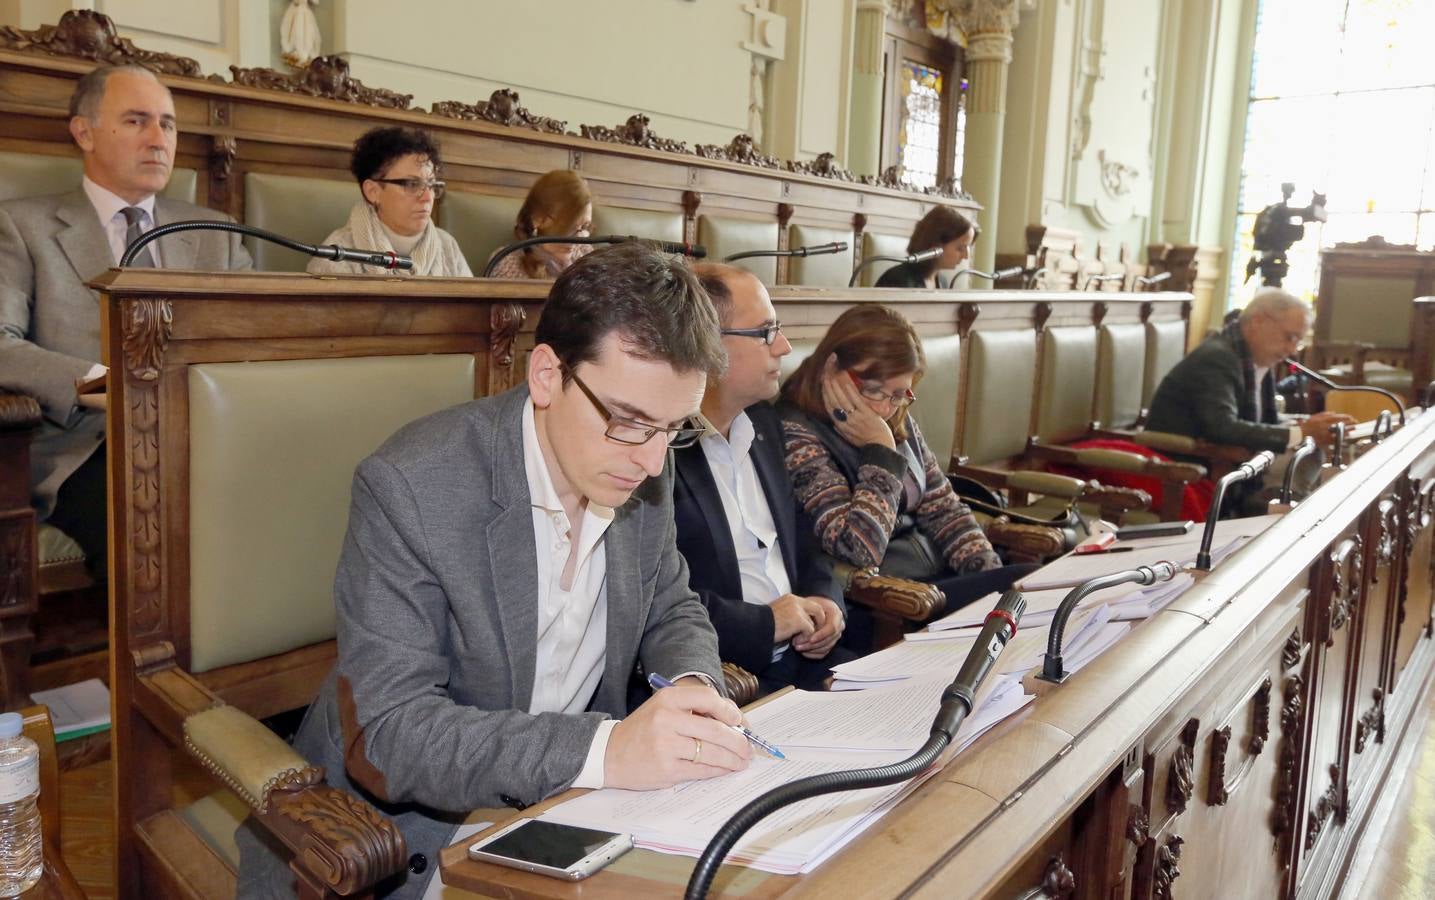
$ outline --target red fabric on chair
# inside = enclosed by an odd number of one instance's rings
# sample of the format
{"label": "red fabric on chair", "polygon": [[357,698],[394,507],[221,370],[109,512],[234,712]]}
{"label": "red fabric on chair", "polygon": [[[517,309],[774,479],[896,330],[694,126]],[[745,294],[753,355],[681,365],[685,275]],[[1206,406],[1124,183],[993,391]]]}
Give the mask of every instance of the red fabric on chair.
{"label": "red fabric on chair", "polygon": [[[1153,509],[1160,509],[1165,487],[1157,478],[1106,469],[1093,468],[1102,483],[1115,487],[1135,488],[1145,491],[1151,496]],[[1204,523],[1214,492],[1214,483],[1207,478],[1184,486],[1181,507],[1181,518]],[[1169,462],[1170,458],[1156,451],[1133,442],[1116,439],[1090,439],[1068,445],[1075,449],[1106,449],[1134,453],[1156,461]],[[1064,473],[1077,477],[1085,477],[1082,469],[1061,467],[1069,470]]]}

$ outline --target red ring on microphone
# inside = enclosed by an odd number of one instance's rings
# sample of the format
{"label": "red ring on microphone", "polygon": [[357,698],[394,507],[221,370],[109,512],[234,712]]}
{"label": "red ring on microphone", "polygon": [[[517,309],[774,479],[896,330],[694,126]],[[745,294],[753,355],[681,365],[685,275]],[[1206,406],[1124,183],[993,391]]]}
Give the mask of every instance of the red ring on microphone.
{"label": "red ring on microphone", "polygon": [[1011,629],[1011,634],[1008,638],[1009,641],[1017,632],[1017,623],[1011,614],[1001,609],[994,609],[989,612],[984,621],[984,624],[992,618],[997,617],[1005,620]]}
{"label": "red ring on microphone", "polygon": [[397,268],[397,262],[398,256],[395,251],[391,250],[387,252],[388,260],[386,264],[386,268],[391,270]]}

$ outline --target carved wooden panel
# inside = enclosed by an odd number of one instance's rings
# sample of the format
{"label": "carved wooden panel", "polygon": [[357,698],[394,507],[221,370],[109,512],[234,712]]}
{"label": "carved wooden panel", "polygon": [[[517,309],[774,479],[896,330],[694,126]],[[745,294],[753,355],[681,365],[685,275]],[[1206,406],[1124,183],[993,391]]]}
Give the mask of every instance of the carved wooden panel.
{"label": "carved wooden panel", "polygon": [[515,340],[526,319],[526,313],[520,304],[498,302],[490,306],[489,363],[489,394],[496,394],[516,384],[514,349]]}
{"label": "carved wooden panel", "polygon": [[167,621],[167,611],[162,601],[162,564],[161,475],[159,445],[159,374],[172,329],[172,308],[167,300],[136,299],[124,301],[121,311],[121,331],[128,405],[124,435],[131,481],[120,488],[129,492],[132,515],[127,523],[129,533],[115,539],[129,555],[128,578],[131,598],[131,641],[162,631]]}
{"label": "carved wooden panel", "polygon": [[137,65],[162,74],[203,77],[198,63],[190,58],[139,49],[128,39],[120,38],[111,19],[102,13],[87,9],[65,11],[56,25],[43,25],[36,29],[26,30],[10,26],[0,26],[0,49],[84,59],[108,65]]}
{"label": "carved wooden panel", "polygon": [[1358,754],[1363,753],[1369,740],[1373,737],[1376,743],[1383,743],[1385,726],[1385,692],[1379,687],[1374,687],[1371,692],[1373,702],[1362,714],[1356,725],[1354,744],[1354,752]]}
{"label": "carved wooden panel", "polygon": [[1275,805],[1271,820],[1271,830],[1277,841],[1278,852],[1281,860],[1288,860],[1288,839],[1295,815],[1295,806],[1297,799],[1297,775],[1302,749],[1302,736],[1304,717],[1304,681],[1298,673],[1286,677],[1283,687],[1283,703],[1281,713],[1281,741]]}
{"label": "carved wooden panel", "polygon": [[1332,814],[1339,812],[1343,814],[1340,805],[1342,770],[1338,764],[1330,764],[1329,769],[1329,784],[1313,805],[1309,815],[1305,845],[1306,851],[1313,849]]}
{"label": "carved wooden panel", "polygon": [[1173,883],[1181,874],[1178,864],[1181,856],[1181,850],[1184,840],[1179,836],[1171,835],[1157,851],[1155,873],[1153,883],[1153,897],[1157,900],[1173,900]]}
{"label": "carved wooden panel", "polygon": [[1196,741],[1199,728],[1199,720],[1192,718],[1184,726],[1179,743],[1172,756],[1167,783],[1166,801],[1168,808],[1177,814],[1184,812],[1194,792],[1195,778],[1194,758]]}
{"label": "carved wooden panel", "polygon": [[1353,535],[1340,542],[1327,556],[1327,564],[1329,568],[1328,595],[1326,599],[1328,610],[1324,640],[1327,647],[1334,647],[1334,634],[1346,626],[1358,604],[1363,570],[1362,543],[1359,535]]}

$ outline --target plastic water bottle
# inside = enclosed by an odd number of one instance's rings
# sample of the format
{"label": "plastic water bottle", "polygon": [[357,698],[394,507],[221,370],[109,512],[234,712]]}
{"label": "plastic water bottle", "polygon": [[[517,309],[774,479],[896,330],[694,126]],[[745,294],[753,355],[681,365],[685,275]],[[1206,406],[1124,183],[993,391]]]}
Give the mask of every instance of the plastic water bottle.
{"label": "plastic water bottle", "polygon": [[39,747],[23,734],[23,717],[18,713],[0,713],[0,897],[16,897],[38,882],[43,870],[43,850],[40,817],[37,802],[39,791]]}

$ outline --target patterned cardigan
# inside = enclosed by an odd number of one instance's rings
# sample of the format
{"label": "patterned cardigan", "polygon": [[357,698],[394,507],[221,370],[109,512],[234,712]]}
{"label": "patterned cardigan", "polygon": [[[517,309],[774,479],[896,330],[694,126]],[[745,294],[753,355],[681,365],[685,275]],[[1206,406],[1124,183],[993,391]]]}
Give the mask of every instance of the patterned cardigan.
{"label": "patterned cardigan", "polygon": [[[786,461],[798,500],[815,521],[818,539],[825,552],[859,567],[878,566],[884,557],[899,514],[907,463],[903,454],[876,443],[860,448],[857,484],[850,484],[810,421],[787,410],[784,419]],[[913,420],[908,419],[909,440],[920,453],[925,475],[925,489],[912,514],[920,531],[937,547],[954,573],[969,574],[996,568],[1003,565],[969,508],[960,501]]]}

